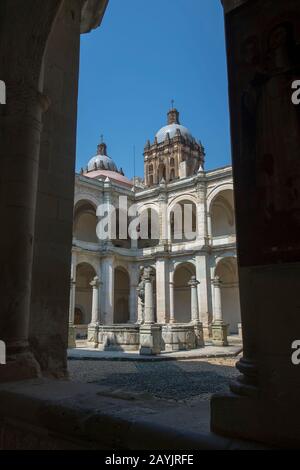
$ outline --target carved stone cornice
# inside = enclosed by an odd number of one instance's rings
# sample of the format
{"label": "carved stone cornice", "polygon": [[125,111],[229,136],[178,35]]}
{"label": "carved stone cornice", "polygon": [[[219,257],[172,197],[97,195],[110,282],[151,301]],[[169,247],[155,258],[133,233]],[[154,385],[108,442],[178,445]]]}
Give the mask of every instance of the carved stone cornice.
{"label": "carved stone cornice", "polygon": [[109,0],[84,0],[83,6],[82,8],[81,27],[80,29],[81,33],[87,33],[96,28],[100,26]]}

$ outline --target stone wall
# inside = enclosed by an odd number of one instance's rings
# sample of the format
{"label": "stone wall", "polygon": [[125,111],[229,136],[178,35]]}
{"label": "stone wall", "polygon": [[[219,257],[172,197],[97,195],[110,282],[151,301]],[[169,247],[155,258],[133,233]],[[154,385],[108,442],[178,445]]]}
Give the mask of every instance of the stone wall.
{"label": "stone wall", "polygon": [[77,105],[81,10],[81,2],[66,0],[64,3],[48,41],[43,68],[43,91],[50,103],[49,111],[44,115],[40,152],[36,219],[35,228],[30,327],[30,342],[43,371],[57,376],[66,375],[66,356],[68,313],[71,253],[70,249],[72,237],[75,160],[76,142]]}

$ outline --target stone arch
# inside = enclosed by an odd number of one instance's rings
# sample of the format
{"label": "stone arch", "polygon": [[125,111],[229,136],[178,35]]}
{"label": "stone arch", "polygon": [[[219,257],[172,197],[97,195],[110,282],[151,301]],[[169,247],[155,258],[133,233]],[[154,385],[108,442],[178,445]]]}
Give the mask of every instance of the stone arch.
{"label": "stone arch", "polygon": [[129,306],[130,284],[130,277],[127,269],[120,265],[117,265],[114,270],[114,313],[113,318],[114,324],[120,324],[127,323],[130,318]]}
{"label": "stone arch", "polygon": [[153,204],[145,204],[138,209],[138,213],[140,218],[140,222],[139,229],[141,238],[138,239],[138,248],[142,249],[143,248],[152,247],[158,245],[160,236],[159,209],[157,205]]}
{"label": "stone arch", "polygon": [[238,323],[241,323],[239,294],[238,278],[237,259],[233,256],[225,256],[218,261],[214,271],[214,275],[219,277],[221,282],[221,302],[223,318],[224,322],[229,325],[229,333],[234,334],[238,333]]}
{"label": "stone arch", "polygon": [[78,240],[86,242],[97,243],[98,241],[96,231],[98,219],[97,219],[95,206],[89,201],[82,199],[75,204],[74,213],[74,224],[73,229],[74,237]]}
{"label": "stone arch", "polygon": [[92,300],[92,288],[90,285],[90,283],[96,275],[96,272],[94,268],[90,263],[86,262],[79,262],[76,267],[76,275],[75,298],[75,312],[77,308],[81,310],[83,318],[82,317],[83,324],[88,324],[91,322]]}
{"label": "stone arch", "polygon": [[223,183],[216,186],[208,192],[207,197],[207,209],[210,213],[211,205],[216,196],[223,191],[228,190],[234,191],[233,184],[234,183],[226,182],[228,183]]}
{"label": "stone arch", "polygon": [[210,234],[212,238],[218,237],[222,237],[232,235],[235,233],[235,221],[234,208],[233,189],[228,188],[218,191],[210,202],[210,207],[209,211],[211,219],[211,234]]}
{"label": "stone arch", "polygon": [[195,198],[189,196],[185,197],[184,195],[178,198],[169,206],[168,211],[168,221],[169,219],[168,234],[169,240],[172,240],[173,243],[179,243],[185,241],[194,241],[197,236],[197,203]]}
{"label": "stone arch", "polygon": [[188,201],[194,203],[196,206],[197,202],[197,198],[194,195],[190,193],[185,193],[187,194],[182,194],[177,196],[171,200],[168,206],[168,214],[170,213],[175,205],[176,204],[181,202],[182,201]]}
{"label": "stone arch", "polygon": [[196,274],[196,269],[194,264],[190,262],[183,262],[175,266],[174,276],[173,280],[174,284],[174,318],[177,323],[189,323],[191,320],[191,289],[188,284],[192,276]]}
{"label": "stone arch", "polygon": [[75,194],[74,201],[74,209],[80,201],[85,201],[89,203],[93,206],[95,206],[94,207],[96,211],[98,206],[100,203],[100,201],[93,195],[89,193],[80,191],[79,192]]}
{"label": "stone arch", "polygon": [[[116,232],[116,238],[112,240],[113,245],[117,247],[124,248],[130,248],[131,242],[128,234],[128,230],[129,220],[128,214],[125,210],[117,208],[115,210]],[[126,232],[126,238],[122,238],[125,237],[125,230]],[[122,233],[120,235],[120,229]]]}

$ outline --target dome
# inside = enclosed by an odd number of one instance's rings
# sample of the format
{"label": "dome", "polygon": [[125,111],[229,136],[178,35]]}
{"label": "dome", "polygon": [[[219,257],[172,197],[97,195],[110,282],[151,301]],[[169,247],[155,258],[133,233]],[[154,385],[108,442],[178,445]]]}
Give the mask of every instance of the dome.
{"label": "dome", "polygon": [[105,155],[97,155],[90,159],[88,163],[88,171],[100,170],[104,170],[117,171],[117,168],[113,160],[109,157]]}
{"label": "dome", "polygon": [[193,140],[192,136],[187,128],[181,125],[179,121],[179,111],[175,108],[173,108],[168,111],[167,117],[168,119],[168,124],[160,129],[156,134],[157,143],[161,143],[165,141],[168,133],[170,138],[171,139],[177,135],[179,135],[192,141]]}
{"label": "dome", "polygon": [[176,136],[179,130],[181,135],[186,138],[187,138],[192,141],[192,136],[187,128],[179,124],[175,123],[164,126],[156,133],[156,138],[158,143],[162,143],[165,139],[168,132],[170,138],[172,138]]}
{"label": "dome", "polygon": [[88,163],[88,171],[105,170],[114,171],[118,171],[117,167],[113,160],[108,156],[107,155],[107,147],[105,143],[101,142],[97,147],[97,155],[90,159]]}
{"label": "dome", "polygon": [[100,180],[105,180],[108,178],[116,182],[126,184],[124,185],[132,186],[132,182],[124,175],[122,168],[119,170],[111,157],[107,156],[107,148],[106,144],[102,141],[97,147],[97,155],[90,159],[87,166],[86,171],[81,170],[81,174],[89,178]]}

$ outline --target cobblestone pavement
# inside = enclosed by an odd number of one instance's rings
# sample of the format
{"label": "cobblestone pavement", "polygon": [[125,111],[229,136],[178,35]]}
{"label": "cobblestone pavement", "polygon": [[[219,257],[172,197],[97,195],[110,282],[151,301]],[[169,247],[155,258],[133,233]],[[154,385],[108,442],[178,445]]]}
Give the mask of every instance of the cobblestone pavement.
{"label": "cobblestone pavement", "polygon": [[71,380],[99,384],[104,390],[116,392],[121,396],[126,393],[142,394],[152,398],[178,402],[190,402],[209,399],[212,393],[227,391],[230,380],[239,374],[234,365],[239,358],[191,360],[179,361],[145,362],[69,360],[69,371]]}

